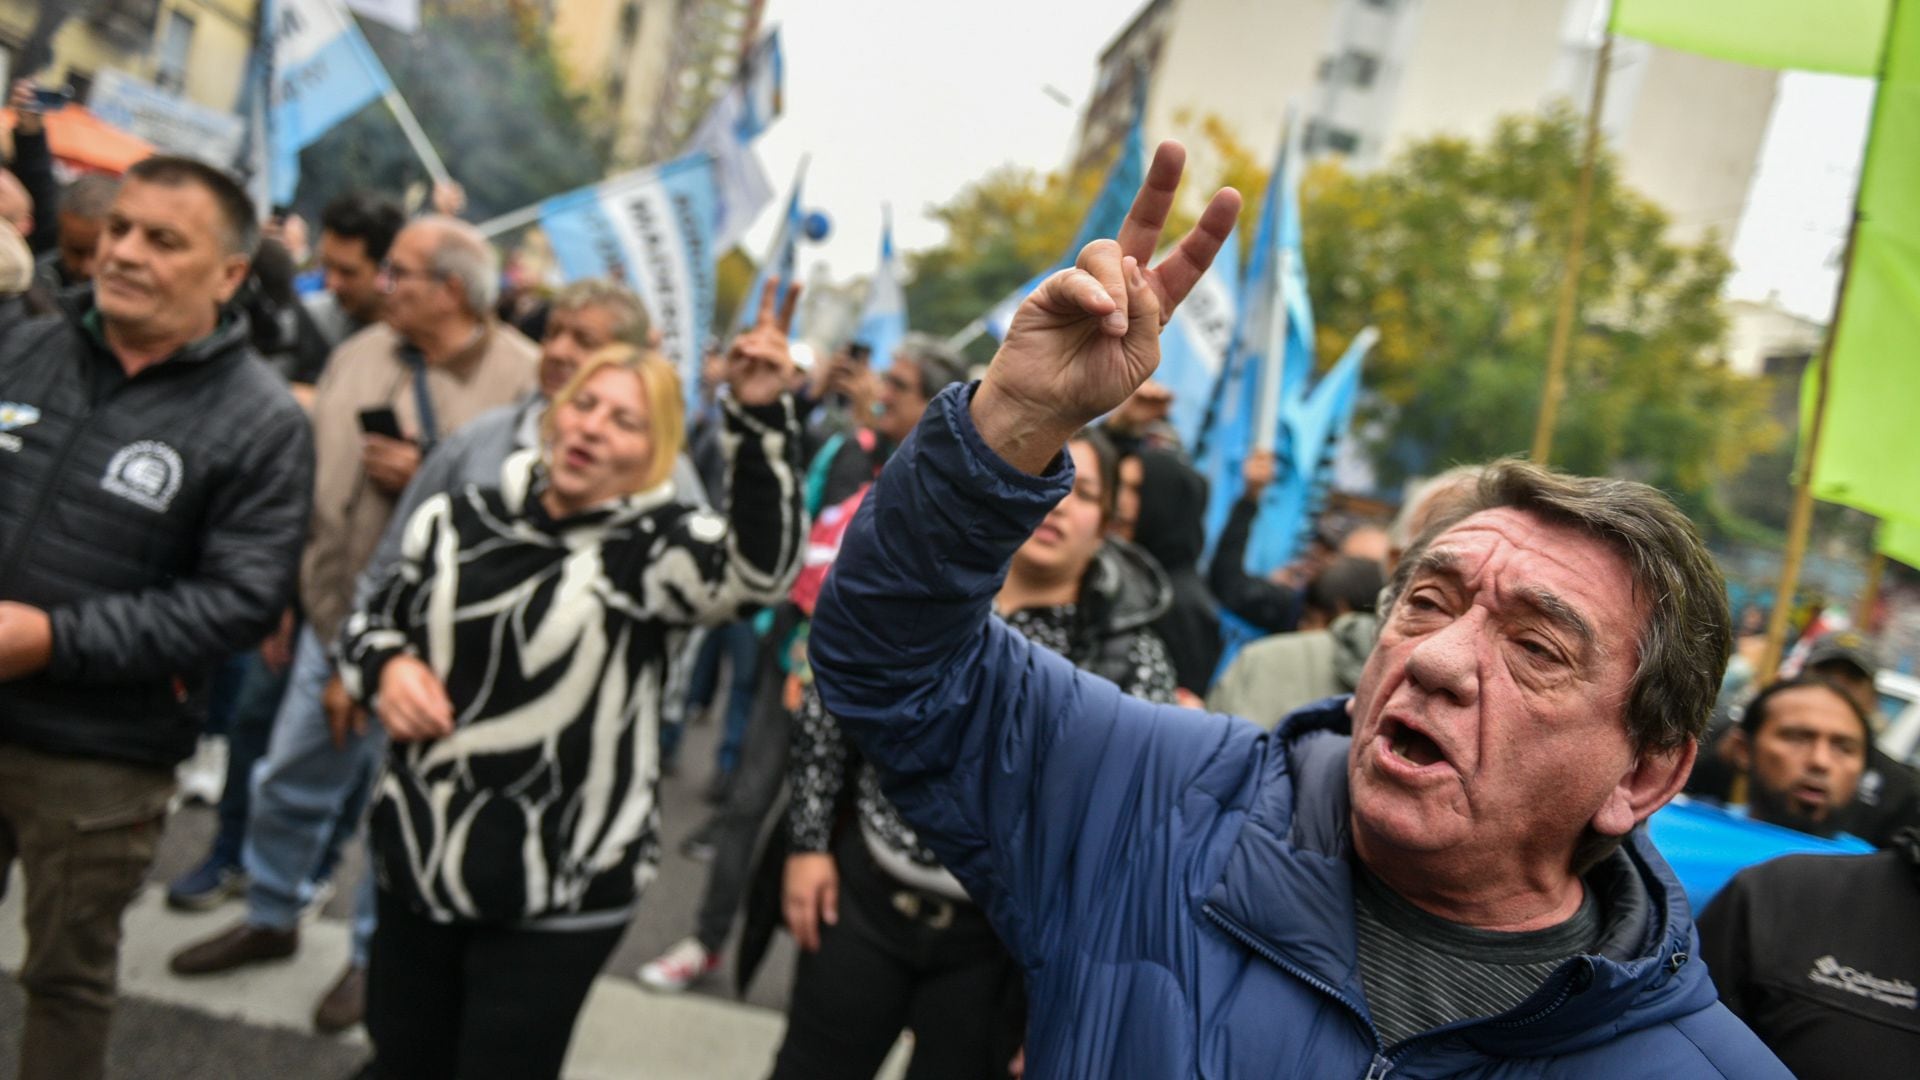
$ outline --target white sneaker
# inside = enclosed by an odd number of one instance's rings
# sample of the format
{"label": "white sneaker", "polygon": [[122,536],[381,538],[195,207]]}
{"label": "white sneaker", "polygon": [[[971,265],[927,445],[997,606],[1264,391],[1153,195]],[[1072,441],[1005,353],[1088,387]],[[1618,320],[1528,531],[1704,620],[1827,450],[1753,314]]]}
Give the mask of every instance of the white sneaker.
{"label": "white sneaker", "polygon": [[177,766],[176,775],[179,796],[185,801],[202,803],[209,806],[218,804],[223,791],[228,757],[228,742],[224,736],[207,736],[200,739],[193,756]]}
{"label": "white sneaker", "polygon": [[641,967],[638,972],[638,979],[643,986],[659,992],[676,993],[683,991],[700,978],[719,970],[721,963],[721,956],[704,948],[696,938],[689,937],[675,944],[665,953]]}
{"label": "white sneaker", "polygon": [[325,906],[335,895],[336,887],[331,877],[311,881],[307,884],[300,917],[302,921],[310,921],[319,917]]}

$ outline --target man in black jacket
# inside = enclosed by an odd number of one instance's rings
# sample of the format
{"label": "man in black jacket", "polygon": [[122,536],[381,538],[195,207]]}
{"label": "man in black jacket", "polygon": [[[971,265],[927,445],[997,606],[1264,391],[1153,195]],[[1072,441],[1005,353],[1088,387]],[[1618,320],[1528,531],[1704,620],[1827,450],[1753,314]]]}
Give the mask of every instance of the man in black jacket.
{"label": "man in black jacket", "polygon": [[1724,1004],[1742,1020],[1803,1080],[1831,1077],[1858,1080],[1912,1076],[1920,1054],[1920,890],[1920,830],[1909,829],[1893,837],[1889,850],[1862,856],[1802,855],[1781,858],[1741,871],[1699,917],[1701,952]]}
{"label": "man in black jacket", "polygon": [[93,287],[75,296],[62,316],[26,322],[0,342],[0,643],[0,883],[13,858],[23,865],[28,946],[20,977],[29,995],[20,1077],[71,1080],[102,1076],[113,1001],[121,916],[148,870],[173,784],[173,766],[195,746],[206,676],[220,659],[263,638],[287,603],[307,522],[314,461],[303,413],[248,346],[246,320],[224,309],[245,276],[256,232],[250,200],[230,178],[196,161],[159,156],[134,166],[109,213]]}

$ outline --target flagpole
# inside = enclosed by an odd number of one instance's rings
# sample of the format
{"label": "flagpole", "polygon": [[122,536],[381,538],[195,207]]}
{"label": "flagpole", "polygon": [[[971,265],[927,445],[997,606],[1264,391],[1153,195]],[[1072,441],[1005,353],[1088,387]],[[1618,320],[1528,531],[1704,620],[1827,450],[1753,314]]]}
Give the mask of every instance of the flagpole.
{"label": "flagpole", "polygon": [[1776,673],[1783,652],[1791,610],[1809,540],[1813,507],[1812,483],[1823,433],[1831,371],[1831,358],[1853,269],[1853,257],[1861,221],[1861,196],[1873,148],[1875,129],[1886,101],[1885,82],[1887,57],[1900,0],[1889,3],[1876,71],[1882,92],[1876,93],[1862,156],[1862,165],[1843,253],[1842,268],[1825,337],[1815,365],[1815,406],[1794,480],[1794,499],[1788,527],[1787,544],[1770,616],[1764,650],[1756,669],[1756,677],[1767,681]]}
{"label": "flagpole", "polygon": [[1539,415],[1530,455],[1533,462],[1542,465],[1548,464],[1560,400],[1564,393],[1565,373],[1577,303],[1578,284],[1582,266],[1601,132],[1601,122],[1614,38],[1610,28],[1603,38],[1598,56],[1586,126],[1584,156],[1575,201],[1570,213],[1569,238]]}
{"label": "flagpole", "polygon": [[544,200],[504,214],[475,226],[483,236],[488,238],[514,230],[537,221],[541,217]]}
{"label": "flagpole", "polygon": [[1856,628],[1864,631],[1869,625],[1884,577],[1886,558],[1885,554],[1876,550],[1868,562],[1864,586],[1857,601],[1853,620]]}
{"label": "flagpole", "polygon": [[402,130],[412,149],[436,184],[447,184],[452,182],[452,178],[441,158],[433,147],[408,104],[389,80],[389,86],[383,98]]}

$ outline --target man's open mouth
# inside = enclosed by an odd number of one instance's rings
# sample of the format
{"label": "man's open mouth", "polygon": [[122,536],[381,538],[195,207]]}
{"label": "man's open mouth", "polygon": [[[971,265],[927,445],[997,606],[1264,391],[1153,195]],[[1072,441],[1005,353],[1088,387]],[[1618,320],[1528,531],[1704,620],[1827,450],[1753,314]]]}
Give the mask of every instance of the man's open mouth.
{"label": "man's open mouth", "polygon": [[1426,735],[1404,724],[1389,720],[1387,734],[1389,751],[1416,766],[1425,766],[1443,762],[1446,757],[1436,742]]}

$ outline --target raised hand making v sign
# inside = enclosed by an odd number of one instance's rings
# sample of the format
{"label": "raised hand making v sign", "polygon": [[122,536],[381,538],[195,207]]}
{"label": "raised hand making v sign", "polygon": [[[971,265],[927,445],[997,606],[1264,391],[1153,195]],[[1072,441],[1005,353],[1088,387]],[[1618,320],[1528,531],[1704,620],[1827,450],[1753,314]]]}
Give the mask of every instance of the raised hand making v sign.
{"label": "raised hand making v sign", "polygon": [[788,343],[801,289],[797,284],[782,290],[779,277],[769,277],[762,290],[755,324],[731,341],[726,357],[726,378],[734,399],[747,407],[765,406],[775,401],[792,385],[794,365]]}
{"label": "raised hand making v sign", "polygon": [[1041,474],[1073,432],[1127,399],[1159,366],[1161,329],[1213,261],[1230,232],[1241,207],[1240,193],[1228,187],[1215,193],[1195,226],[1157,266],[1148,267],[1172,207],[1185,165],[1185,150],[1177,141],[1162,142],[1116,240],[1096,240],[1083,248],[1074,266],[1049,276],[1022,304],[971,405],[972,419],[986,443],[1007,461],[1029,473]]}

